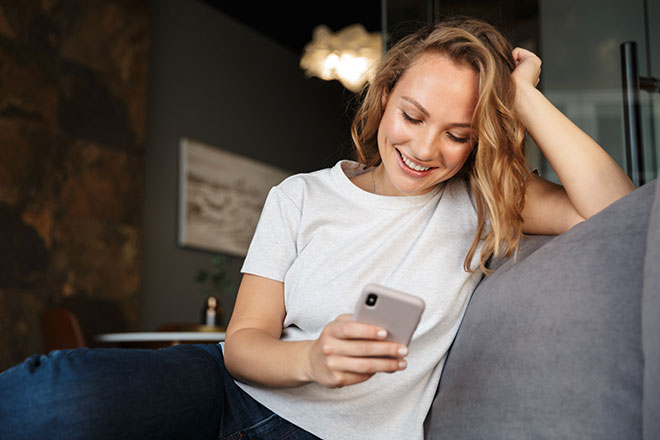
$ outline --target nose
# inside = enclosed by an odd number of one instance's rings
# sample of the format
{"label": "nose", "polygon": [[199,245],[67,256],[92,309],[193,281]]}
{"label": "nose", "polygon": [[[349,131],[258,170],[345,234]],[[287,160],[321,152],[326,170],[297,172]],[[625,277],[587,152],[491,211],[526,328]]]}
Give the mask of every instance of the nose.
{"label": "nose", "polygon": [[440,135],[433,130],[426,130],[425,133],[416,140],[411,151],[412,158],[422,162],[426,162],[442,160],[442,153],[441,148]]}

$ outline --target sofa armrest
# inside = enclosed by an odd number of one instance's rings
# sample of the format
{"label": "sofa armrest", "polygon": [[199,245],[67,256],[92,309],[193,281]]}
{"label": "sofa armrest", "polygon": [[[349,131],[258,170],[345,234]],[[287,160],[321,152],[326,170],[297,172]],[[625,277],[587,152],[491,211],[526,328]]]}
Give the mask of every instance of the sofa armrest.
{"label": "sofa armrest", "polygon": [[475,291],[456,339],[448,355],[438,391],[426,424],[428,438],[500,438],[515,439],[538,438],[625,439],[642,438],[643,354],[641,340],[641,308],[644,263],[648,225],[656,187],[654,183],[640,188],[564,234],[553,238],[535,238],[530,242],[533,247],[516,262],[506,261],[491,275],[485,278]]}

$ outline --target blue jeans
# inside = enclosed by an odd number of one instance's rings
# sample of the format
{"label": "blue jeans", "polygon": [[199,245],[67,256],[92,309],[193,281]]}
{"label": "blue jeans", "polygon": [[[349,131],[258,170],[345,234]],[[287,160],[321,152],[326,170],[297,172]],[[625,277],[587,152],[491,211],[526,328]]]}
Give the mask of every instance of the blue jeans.
{"label": "blue jeans", "polygon": [[274,414],[253,399],[237,386],[225,368],[221,349],[217,344],[201,345],[182,345],[156,350],[126,349],[81,349],[54,351],[47,355],[34,355],[0,375],[0,439],[284,439],[315,439],[318,438]]}

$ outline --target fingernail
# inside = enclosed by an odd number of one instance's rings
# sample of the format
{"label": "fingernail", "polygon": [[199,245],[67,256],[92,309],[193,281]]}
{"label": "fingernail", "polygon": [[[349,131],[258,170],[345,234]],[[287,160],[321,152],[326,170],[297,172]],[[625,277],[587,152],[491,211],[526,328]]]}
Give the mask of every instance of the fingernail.
{"label": "fingernail", "polygon": [[406,361],[400,361],[399,364],[399,368],[402,369],[406,368],[407,364]]}
{"label": "fingernail", "polygon": [[377,334],[379,338],[385,338],[387,335],[387,331],[385,330],[379,330]]}
{"label": "fingernail", "polygon": [[404,356],[408,354],[408,349],[405,347],[400,347],[398,351],[399,355]]}

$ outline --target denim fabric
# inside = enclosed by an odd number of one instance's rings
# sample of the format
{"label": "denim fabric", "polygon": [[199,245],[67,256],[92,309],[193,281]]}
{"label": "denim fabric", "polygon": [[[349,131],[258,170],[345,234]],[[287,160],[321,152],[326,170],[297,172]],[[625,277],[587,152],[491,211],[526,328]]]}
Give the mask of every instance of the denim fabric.
{"label": "denim fabric", "polygon": [[0,374],[0,439],[182,439],[316,439],[312,435],[274,414],[238,388],[224,366],[224,359],[219,346],[214,345],[181,345],[158,350],[120,349],[81,349],[54,351],[47,355],[33,355],[22,363]]}

